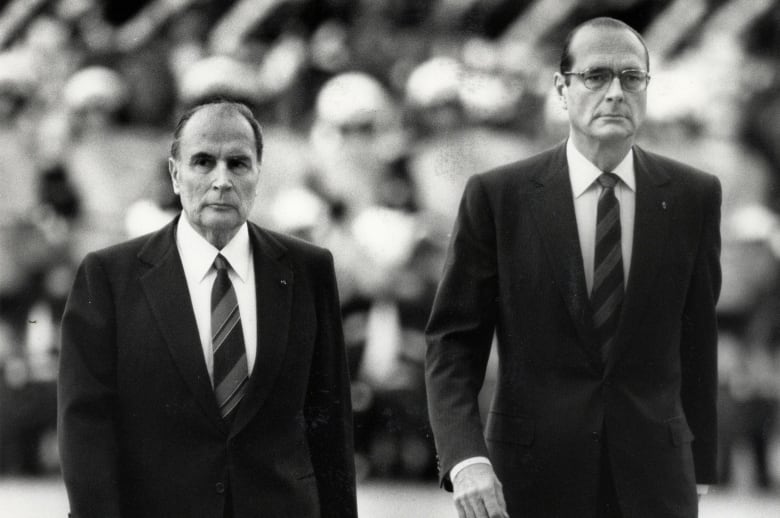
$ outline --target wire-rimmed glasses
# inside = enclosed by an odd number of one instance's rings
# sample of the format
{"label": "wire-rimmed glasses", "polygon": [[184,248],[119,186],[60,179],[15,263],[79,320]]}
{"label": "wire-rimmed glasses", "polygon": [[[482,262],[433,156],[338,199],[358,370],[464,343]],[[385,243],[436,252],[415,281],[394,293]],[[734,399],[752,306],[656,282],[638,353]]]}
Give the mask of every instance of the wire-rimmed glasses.
{"label": "wire-rimmed glasses", "polygon": [[629,92],[640,92],[646,89],[651,76],[643,70],[639,69],[625,69],[618,72],[606,67],[595,67],[589,68],[581,72],[562,72],[564,76],[572,75],[580,77],[587,89],[595,91],[600,90],[612,83],[613,79],[617,75],[619,79],[622,89]]}

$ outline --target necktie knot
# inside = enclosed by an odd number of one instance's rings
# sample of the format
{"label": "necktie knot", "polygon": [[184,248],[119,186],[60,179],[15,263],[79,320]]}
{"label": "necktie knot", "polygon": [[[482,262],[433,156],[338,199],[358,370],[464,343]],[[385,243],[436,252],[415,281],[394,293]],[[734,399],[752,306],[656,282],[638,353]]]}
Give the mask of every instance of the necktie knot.
{"label": "necktie knot", "polygon": [[598,177],[597,181],[603,188],[608,189],[614,189],[619,180],[618,176],[612,173],[603,173]]}
{"label": "necktie knot", "polygon": [[218,254],[215,259],[213,264],[215,269],[218,271],[225,270],[229,270],[229,264],[226,258],[220,254]]}

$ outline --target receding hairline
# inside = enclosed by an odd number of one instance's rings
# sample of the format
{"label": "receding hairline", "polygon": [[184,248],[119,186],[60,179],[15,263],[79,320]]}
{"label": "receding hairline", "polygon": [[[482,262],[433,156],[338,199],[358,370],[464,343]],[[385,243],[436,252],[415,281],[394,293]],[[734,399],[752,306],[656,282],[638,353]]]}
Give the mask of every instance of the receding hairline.
{"label": "receding hairline", "polygon": [[211,109],[217,110],[215,114],[222,116],[229,113],[237,115],[248,123],[252,131],[253,135],[258,162],[262,161],[263,144],[264,146],[261,126],[254,116],[249,107],[239,102],[229,100],[217,99],[193,107],[182,115],[176,125],[170,150],[170,156],[177,161],[180,157],[180,145],[181,137],[184,131],[191,119],[201,112]]}
{"label": "receding hairline", "polygon": [[566,37],[562,49],[559,68],[561,73],[570,71],[572,63],[571,46],[574,39],[581,30],[587,28],[613,30],[614,31],[626,31],[634,35],[644,50],[647,72],[650,68],[650,61],[649,50],[643,38],[639,32],[623,21],[609,17],[598,17],[582,22],[571,30]]}
{"label": "receding hairline", "polygon": [[[242,122],[238,123],[242,125],[246,124],[245,128],[251,129],[252,124],[247,120],[246,116],[230,104],[219,104],[213,103],[211,104],[203,105],[202,108],[193,113],[190,118],[187,119],[182,127],[181,135],[183,135],[187,128],[191,126],[192,122],[199,117],[204,118],[207,120],[234,119]],[[200,124],[204,123],[201,120]]]}

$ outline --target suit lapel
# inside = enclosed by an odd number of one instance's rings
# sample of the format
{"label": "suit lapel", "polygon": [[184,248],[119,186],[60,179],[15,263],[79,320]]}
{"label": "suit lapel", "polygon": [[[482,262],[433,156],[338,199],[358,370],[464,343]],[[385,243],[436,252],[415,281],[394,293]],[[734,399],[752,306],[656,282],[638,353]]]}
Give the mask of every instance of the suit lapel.
{"label": "suit lapel", "polygon": [[601,361],[595,346],[595,338],[592,327],[592,313],[587,292],[581,250],[577,228],[564,143],[552,151],[549,166],[541,168],[536,178],[537,189],[531,199],[533,214],[554,272],[556,283],[580,337],[583,349],[592,365],[601,370]]}
{"label": "suit lapel", "polygon": [[646,305],[654,289],[655,279],[668,237],[670,220],[675,204],[669,188],[670,182],[669,175],[658,167],[640,148],[634,146],[636,181],[636,198],[634,228],[634,236],[628,282],[614,349],[607,362],[607,371],[613,366],[621,354],[631,342],[631,335],[639,326],[640,321],[647,312]]}
{"label": "suit lapel", "polygon": [[153,235],[139,254],[139,259],[152,267],[141,277],[141,282],[149,304],[181,375],[190,389],[199,405],[212,423],[222,432],[226,432],[226,427],[219,413],[203,355],[198,329],[191,304],[182,303],[191,299],[175,242],[175,230],[178,217],[172,223]]}
{"label": "suit lapel", "polygon": [[245,426],[262,406],[280,372],[282,361],[286,352],[291,313],[294,276],[289,266],[284,261],[285,247],[257,227],[250,224],[250,237],[253,249],[257,307],[257,351],[256,360],[246,393],[237,410],[232,430],[234,434]]}

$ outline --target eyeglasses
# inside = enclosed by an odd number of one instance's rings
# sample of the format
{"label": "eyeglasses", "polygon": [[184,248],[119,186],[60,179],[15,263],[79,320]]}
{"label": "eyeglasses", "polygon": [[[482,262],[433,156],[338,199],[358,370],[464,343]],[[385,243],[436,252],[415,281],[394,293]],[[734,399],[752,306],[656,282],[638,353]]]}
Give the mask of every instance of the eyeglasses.
{"label": "eyeglasses", "polygon": [[[564,76],[573,75],[580,77],[587,89],[595,91],[600,90],[611,84],[616,74],[612,69],[599,67],[595,68],[589,68],[582,72],[562,72]],[[651,76],[645,71],[637,69],[626,69],[617,73],[622,89],[629,92],[640,92],[646,89]]]}

